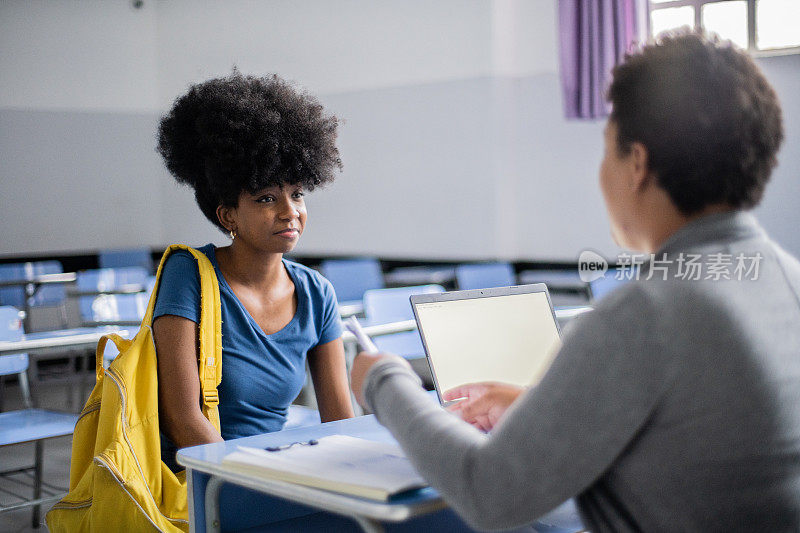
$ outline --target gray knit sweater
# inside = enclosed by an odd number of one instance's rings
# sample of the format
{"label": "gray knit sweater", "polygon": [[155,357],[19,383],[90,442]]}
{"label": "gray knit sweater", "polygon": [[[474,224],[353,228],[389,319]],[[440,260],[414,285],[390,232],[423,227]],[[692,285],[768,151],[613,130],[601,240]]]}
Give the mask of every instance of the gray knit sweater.
{"label": "gray knit sweater", "polygon": [[[390,359],[371,368],[365,383],[366,400],[381,422],[395,435],[415,466],[461,516],[478,528],[497,529],[527,524],[569,498],[575,496],[584,524],[593,531],[800,531],[800,264],[769,240],[750,213],[737,212],[705,217],[685,226],[669,239],[657,256],[661,260],[643,268],[642,278],[613,293],[569,328],[555,362],[540,384],[525,393],[487,436],[431,403],[406,365]],[[687,271],[684,261],[691,254],[704,254],[701,280],[675,279]],[[761,254],[757,270],[738,280],[734,269],[739,255],[748,258]],[[720,260],[729,263],[729,281],[718,275]]]}

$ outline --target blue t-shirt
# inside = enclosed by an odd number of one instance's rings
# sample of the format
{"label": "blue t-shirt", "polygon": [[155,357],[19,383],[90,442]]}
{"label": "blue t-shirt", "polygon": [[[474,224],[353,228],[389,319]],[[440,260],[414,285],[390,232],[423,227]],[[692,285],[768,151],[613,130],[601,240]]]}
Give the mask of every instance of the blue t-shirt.
{"label": "blue t-shirt", "polygon": [[[297,396],[305,382],[305,363],[308,350],[338,338],[342,332],[335,293],[330,283],[317,272],[302,265],[284,259],[283,263],[295,286],[297,307],[294,317],[282,330],[267,336],[230,288],[219,268],[213,243],[199,248],[213,264],[219,283],[222,317],[222,379],[218,389],[222,439],[230,439],[280,430],[285,423],[288,407]],[[164,266],[153,318],[166,314],[180,316],[199,323],[200,311],[200,284],[196,260],[187,251],[176,251],[168,258]]]}

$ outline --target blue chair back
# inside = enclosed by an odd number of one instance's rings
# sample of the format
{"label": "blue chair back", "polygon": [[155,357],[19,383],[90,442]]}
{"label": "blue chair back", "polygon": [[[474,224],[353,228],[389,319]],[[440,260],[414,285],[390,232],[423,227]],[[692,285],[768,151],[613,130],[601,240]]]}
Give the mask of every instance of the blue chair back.
{"label": "blue chair back", "polygon": [[[86,292],[96,291],[98,292],[119,290],[130,286],[141,287],[148,287],[149,273],[144,267],[137,266],[133,267],[107,268],[81,271],[77,273],[76,285],[79,291]],[[79,301],[80,316],[85,320],[94,320],[92,306],[96,296],[80,296]]]}
{"label": "blue chair back", "polygon": [[[381,324],[414,319],[413,312],[409,298],[413,295],[445,292],[441,285],[425,285],[418,286],[371,290],[364,293],[364,310],[367,324]],[[424,357],[424,349],[418,331],[410,331],[387,335],[377,336],[373,339],[379,350],[400,355],[410,359]]]}
{"label": "blue chair back", "polygon": [[456,276],[458,288],[462,290],[476,289],[516,285],[516,280],[514,271],[511,265],[506,262],[497,262],[495,263],[485,263],[463,264],[456,267]]}
{"label": "blue chair back", "polygon": [[589,285],[591,294],[591,298],[594,302],[600,300],[609,294],[630,281],[628,278],[618,279],[618,271],[615,269],[610,269],[602,277],[590,282]]}
{"label": "blue chair back", "polygon": [[143,292],[142,293],[124,294],[105,294],[97,296],[92,303],[91,308],[91,320],[98,322],[138,322],[142,320],[147,307],[149,295]]}
{"label": "blue chair back", "polygon": [[[40,261],[34,262],[6,264],[0,265],[0,281],[28,280],[41,275],[63,273],[63,267],[59,261]],[[30,303],[31,306],[59,305],[65,301],[65,293],[64,286],[60,284],[40,286]],[[26,307],[26,301],[25,286],[17,286],[0,288],[0,304],[13,306],[21,309]]]}
{"label": "blue chair back", "polygon": [[157,281],[157,277],[155,276],[148,276],[145,281],[145,284],[146,294],[151,295],[155,286]]}
{"label": "blue chair back", "polygon": [[[106,294],[97,296],[92,303],[92,314],[90,319],[96,322],[119,323],[138,323],[143,319],[149,300],[149,292],[128,294]],[[105,347],[103,356],[106,367],[120,353],[112,342],[108,342]]]}
{"label": "blue chair back", "polygon": [[[17,341],[23,338],[24,331],[20,311],[14,307],[8,306],[2,306],[0,309],[0,340],[5,341]],[[25,371],[28,367],[29,362],[27,354],[13,354],[11,355],[0,356],[0,376],[4,375],[17,374]]]}
{"label": "blue chair back", "polygon": [[[6,287],[0,288],[0,304],[17,307],[21,309],[25,306],[25,291],[23,286]],[[0,280],[7,281],[25,279],[25,272],[24,263],[16,264],[4,264],[0,265]]]}
{"label": "blue chair back", "polygon": [[410,300],[411,295],[441,293],[445,291],[441,285],[430,284],[428,285],[368,290],[364,294],[364,314],[369,324],[380,324],[399,321],[410,320],[414,318]]}
{"label": "blue chair back", "polygon": [[100,250],[98,258],[99,268],[112,268],[138,266],[144,268],[148,274],[153,272],[153,262],[150,248],[128,248],[124,249],[114,249]]}
{"label": "blue chair back", "polygon": [[[85,320],[100,322],[140,322],[143,318],[149,302],[150,295],[156,283],[156,276],[145,276],[143,282],[146,289],[145,292],[126,294],[110,294],[100,295],[93,299],[90,305],[90,313],[84,316]],[[119,353],[113,343],[107,343],[104,353],[104,360],[107,366]]]}
{"label": "blue chair back", "polygon": [[527,270],[519,274],[519,282],[522,284],[545,283],[549,290],[563,288],[578,288],[585,287],[585,283],[580,278],[580,273],[576,270]]}
{"label": "blue chair back", "polygon": [[373,289],[382,289],[385,285],[381,266],[377,258],[359,258],[355,259],[346,259],[326,260],[321,263],[320,269],[323,276],[329,280],[333,286],[339,302],[361,301],[365,291]]}

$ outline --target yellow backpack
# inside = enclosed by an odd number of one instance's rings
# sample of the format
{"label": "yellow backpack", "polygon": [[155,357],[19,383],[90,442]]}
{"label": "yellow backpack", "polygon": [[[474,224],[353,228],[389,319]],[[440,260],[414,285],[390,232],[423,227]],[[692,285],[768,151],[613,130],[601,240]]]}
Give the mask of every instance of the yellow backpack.
{"label": "yellow backpack", "polygon": [[[183,245],[172,245],[164,253],[157,274],[157,280],[139,331],[131,341],[114,334],[106,335],[98,343],[96,359],[96,384],[77,422],[73,438],[70,472],[69,493],[46,514],[46,522],[50,532],[139,531],[156,530],[168,532],[189,531],[185,471],[175,475],[161,460],[158,407],[157,359],[151,326],[157,292],[164,263],[172,252],[179,249],[188,250],[198,261],[201,286],[201,319],[199,329],[199,371],[203,400],[203,413],[219,431],[217,387],[221,378],[221,311],[218,283],[212,264],[203,253]],[[102,364],[104,347],[109,339],[116,345],[120,353],[106,370]]]}

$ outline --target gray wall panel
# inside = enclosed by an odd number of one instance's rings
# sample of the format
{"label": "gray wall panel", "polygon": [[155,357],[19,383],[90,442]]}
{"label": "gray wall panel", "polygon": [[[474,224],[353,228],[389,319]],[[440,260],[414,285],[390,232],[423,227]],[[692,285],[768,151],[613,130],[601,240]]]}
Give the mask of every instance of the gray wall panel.
{"label": "gray wall panel", "polygon": [[[596,178],[602,152],[602,122],[569,122],[562,118],[558,77],[553,73],[521,78],[487,78],[343,93],[322,97],[327,106],[344,120],[339,141],[346,169],[333,185],[309,196],[310,222],[298,253],[370,254],[459,259],[492,257],[573,260],[584,247],[615,255]],[[0,256],[143,245],[159,246],[172,242],[226,242],[226,238],[200,215],[189,189],[178,187],[167,174],[154,147],[157,116],[145,114],[36,111],[0,109],[0,205],[4,230],[0,245]],[[793,253],[800,256],[800,183],[797,177],[800,161],[800,55],[759,59],[783,101],[787,138],[764,202],[756,213],[776,240]]]}
{"label": "gray wall panel", "polygon": [[155,188],[164,173],[154,149],[154,116],[132,114],[0,110],[0,211],[5,231],[0,247],[0,254],[10,254],[97,249],[103,247],[146,245],[161,241],[162,227]]}

